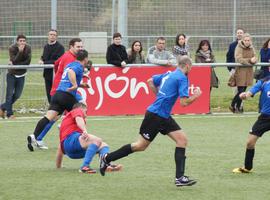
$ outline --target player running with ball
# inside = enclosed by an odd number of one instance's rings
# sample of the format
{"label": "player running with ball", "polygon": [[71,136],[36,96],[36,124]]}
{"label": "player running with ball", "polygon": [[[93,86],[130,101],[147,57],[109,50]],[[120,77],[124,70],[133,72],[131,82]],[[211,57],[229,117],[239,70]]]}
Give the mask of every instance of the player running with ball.
{"label": "player running with ball", "polygon": [[184,175],[185,169],[185,158],[186,160],[185,152],[187,144],[187,137],[185,133],[171,116],[170,113],[178,97],[180,97],[180,102],[182,106],[187,106],[192,103],[201,95],[201,91],[198,89],[195,90],[193,95],[189,97],[189,81],[187,76],[191,69],[192,65],[191,59],[187,56],[183,56],[181,57],[177,57],[177,69],[170,73],[170,72],[164,74],[156,75],[149,79],[148,82],[149,86],[156,95],[156,99],[154,103],[148,107],[143,121],[140,128],[140,135],[137,141],[133,143],[125,145],[115,151],[102,156],[100,163],[100,172],[104,177],[107,166],[110,166],[110,162],[127,156],[132,153],[145,150],[155,138],[159,132],[164,135],[168,135],[171,139],[175,141],[176,145],[174,157],[175,157],[176,169],[175,186],[190,186],[197,182]]}

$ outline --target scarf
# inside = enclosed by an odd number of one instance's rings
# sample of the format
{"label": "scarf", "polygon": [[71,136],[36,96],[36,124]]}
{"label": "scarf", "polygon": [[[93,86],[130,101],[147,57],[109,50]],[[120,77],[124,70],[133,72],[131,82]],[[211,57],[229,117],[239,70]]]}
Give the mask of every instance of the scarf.
{"label": "scarf", "polygon": [[203,58],[204,57],[206,59],[210,59],[211,58],[211,54],[210,50],[208,50],[205,52],[201,50],[199,50],[199,52]]}
{"label": "scarf", "polygon": [[177,45],[173,47],[173,54],[176,55],[188,55],[189,47],[188,45],[183,46],[183,47]]}

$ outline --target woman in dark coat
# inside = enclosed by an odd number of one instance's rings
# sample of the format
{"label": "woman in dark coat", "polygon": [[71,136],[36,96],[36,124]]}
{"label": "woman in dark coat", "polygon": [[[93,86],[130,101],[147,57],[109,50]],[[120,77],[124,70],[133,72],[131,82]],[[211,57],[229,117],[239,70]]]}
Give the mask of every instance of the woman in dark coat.
{"label": "woman in dark coat", "polygon": [[[263,45],[263,46],[260,51],[261,62],[270,62],[270,37]],[[270,66],[263,66],[262,65],[261,70],[263,70],[263,73],[261,78],[263,78],[267,76],[270,76]]]}
{"label": "woman in dark coat", "polygon": [[[208,40],[202,40],[199,44],[199,46],[196,52],[195,58],[195,62],[198,63],[215,63],[215,58],[211,48],[211,46]],[[210,85],[212,89],[212,87],[218,88],[218,83],[219,85],[218,79],[215,72],[214,68],[211,68],[211,81]]]}

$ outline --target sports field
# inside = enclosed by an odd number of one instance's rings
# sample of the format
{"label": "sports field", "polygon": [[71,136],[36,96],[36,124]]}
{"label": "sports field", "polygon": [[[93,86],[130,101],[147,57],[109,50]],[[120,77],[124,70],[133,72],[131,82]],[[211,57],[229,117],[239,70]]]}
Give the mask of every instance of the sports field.
{"label": "sports field", "polygon": [[[189,141],[187,152],[186,174],[198,180],[197,184],[191,187],[177,188],[173,185],[175,168],[174,161],[174,144],[168,137],[159,135],[154,142],[146,152],[138,153],[118,161],[125,166],[122,172],[114,173],[107,173],[104,178],[98,174],[90,175],[77,172],[82,161],[64,158],[64,169],[59,170],[55,169],[55,157],[58,140],[58,131],[56,125],[44,140],[50,148],[46,151],[29,152],[26,147],[26,136],[32,132],[39,118],[19,118],[12,121],[0,119],[0,144],[1,148],[0,155],[0,199],[36,199],[72,199],[111,200],[154,199],[211,200],[221,199],[228,200],[241,199],[246,200],[253,199],[260,200],[269,199],[270,175],[270,169],[269,148],[270,138],[267,134],[258,143],[256,151],[254,172],[250,174],[232,174],[231,170],[235,167],[242,166],[247,134],[258,114],[252,114],[236,115],[228,114],[185,116],[175,116],[176,120],[187,133]],[[142,116],[121,117],[89,117],[87,121],[89,131],[101,137],[110,145],[113,150],[136,139]],[[98,162],[96,158],[91,166],[98,169]]]}

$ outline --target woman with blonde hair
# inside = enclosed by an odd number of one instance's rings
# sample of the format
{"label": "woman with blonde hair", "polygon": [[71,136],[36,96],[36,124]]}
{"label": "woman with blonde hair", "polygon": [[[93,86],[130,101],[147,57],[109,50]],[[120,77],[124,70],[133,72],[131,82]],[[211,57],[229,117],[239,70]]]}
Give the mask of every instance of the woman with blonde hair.
{"label": "woman with blonde hair", "polygon": [[253,69],[252,65],[256,63],[257,61],[255,50],[252,44],[252,39],[250,35],[251,34],[245,33],[240,41],[239,41],[237,46],[235,50],[235,58],[236,62],[240,63],[247,66],[242,66],[236,67],[234,76],[235,78],[237,88],[237,92],[233,99],[229,108],[233,113],[242,113],[243,111],[242,100],[239,96],[241,93],[246,91],[247,87],[252,85],[253,83]]}

